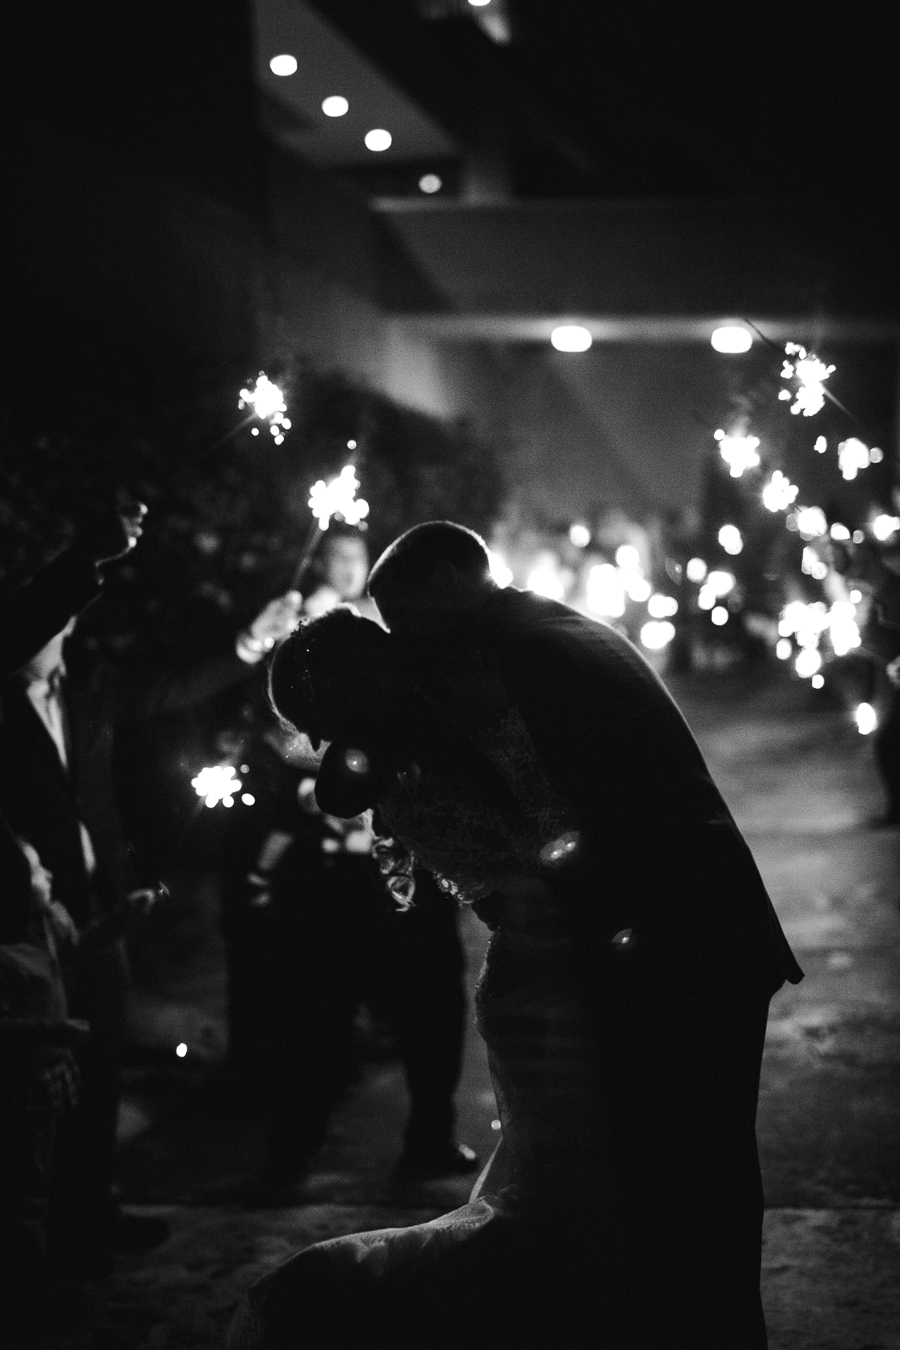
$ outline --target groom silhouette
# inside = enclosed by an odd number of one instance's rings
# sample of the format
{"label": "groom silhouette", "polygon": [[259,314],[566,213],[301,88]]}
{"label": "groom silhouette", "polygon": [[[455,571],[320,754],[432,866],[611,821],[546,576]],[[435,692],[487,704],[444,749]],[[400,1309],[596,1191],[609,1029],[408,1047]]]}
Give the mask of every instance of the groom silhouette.
{"label": "groom silhouette", "polygon": [[[604,1146],[610,1150],[610,1205],[597,1224],[607,1224],[609,1269],[598,1273],[597,1296],[609,1300],[611,1324],[622,1329],[622,1345],[689,1343],[696,1347],[762,1350],[767,1345],[759,1289],[763,1198],[754,1127],[768,1003],[783,983],[802,979],[755,863],[671,694],[625,637],[557,602],[512,587],[502,589],[491,578],[489,554],[481,537],[446,520],[421,524],[400,537],[379,557],[367,586],[392,634],[409,643],[426,693],[448,706],[448,673],[471,646],[496,673],[528,728],[540,766],[569,804],[579,827],[579,845],[562,867],[545,875],[555,899],[564,906],[579,956],[578,978],[595,1030],[607,1102]],[[449,688],[450,716],[465,708],[465,692]]]}

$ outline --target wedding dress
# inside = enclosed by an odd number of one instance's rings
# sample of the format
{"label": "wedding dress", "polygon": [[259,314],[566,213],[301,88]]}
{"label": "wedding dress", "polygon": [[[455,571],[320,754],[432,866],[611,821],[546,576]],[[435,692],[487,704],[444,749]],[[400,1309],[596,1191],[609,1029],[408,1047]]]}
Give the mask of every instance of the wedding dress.
{"label": "wedding dress", "polygon": [[235,1313],[228,1350],[328,1350],[383,1344],[395,1350],[527,1350],[557,1345],[567,1350],[766,1350],[758,1281],[762,1199],[754,1130],[756,1094],[770,987],[752,987],[690,958],[695,931],[677,904],[664,905],[658,935],[602,927],[617,898],[598,871],[578,873],[579,836],[566,806],[543,775],[522,717],[510,709],[478,739],[479,750],[517,805],[513,812],[487,772],[473,781],[448,753],[438,774],[414,764],[378,804],[390,829],[462,899],[480,905],[495,890],[503,895],[476,995],[477,1021],[487,1049],[501,1126],[500,1142],[466,1205],[427,1223],[342,1236],[308,1247],[250,1287]]}
{"label": "wedding dress", "polygon": [[598,1316],[585,1307],[586,1282],[599,1288],[603,1204],[612,1163],[604,1139],[602,1084],[588,1011],[576,994],[573,943],[563,917],[540,884],[524,884],[504,902],[502,918],[491,939],[476,995],[478,1027],[486,1043],[501,1125],[501,1138],[467,1205],[427,1223],[344,1236],[308,1248],[250,1288],[236,1316],[229,1340],[230,1350],[321,1349],[361,1343],[424,1347],[547,1344],[546,1335],[561,1336],[563,1345],[598,1345]]}

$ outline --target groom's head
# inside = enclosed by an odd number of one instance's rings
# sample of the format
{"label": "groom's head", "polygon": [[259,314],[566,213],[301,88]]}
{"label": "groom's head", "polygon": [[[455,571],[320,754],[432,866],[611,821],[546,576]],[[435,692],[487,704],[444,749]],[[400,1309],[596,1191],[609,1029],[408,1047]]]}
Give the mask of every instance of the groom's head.
{"label": "groom's head", "polygon": [[496,588],[490,569],[490,556],[484,540],[473,531],[449,521],[432,521],[412,528],[392,543],[372,567],[367,588],[391,631],[425,632],[438,631],[454,626],[478,611]]}

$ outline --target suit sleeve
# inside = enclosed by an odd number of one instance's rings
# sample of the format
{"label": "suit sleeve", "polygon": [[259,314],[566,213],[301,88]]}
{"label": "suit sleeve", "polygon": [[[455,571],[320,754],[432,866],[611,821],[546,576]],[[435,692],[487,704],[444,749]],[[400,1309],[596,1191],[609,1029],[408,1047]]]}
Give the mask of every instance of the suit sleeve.
{"label": "suit sleeve", "polygon": [[102,586],[94,560],[76,546],[62,553],[20,589],[0,599],[0,679],[6,678],[24,665],[48,642],[65,627],[70,618],[78,614],[99,595]]}

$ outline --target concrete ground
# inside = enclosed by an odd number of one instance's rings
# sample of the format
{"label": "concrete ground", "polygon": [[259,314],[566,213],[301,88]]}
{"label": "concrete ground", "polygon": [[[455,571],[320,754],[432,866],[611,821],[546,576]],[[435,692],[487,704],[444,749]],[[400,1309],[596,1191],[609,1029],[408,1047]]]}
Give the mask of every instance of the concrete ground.
{"label": "concrete ground", "polygon": [[[867,828],[882,802],[868,744],[843,712],[776,673],[767,678],[711,677],[680,684],[676,690],[727,799],[752,846],[806,978],[773,999],[761,1089],[758,1129],[767,1202],[762,1284],[772,1350],[900,1350],[900,832]],[[403,1190],[392,1177],[405,1107],[401,1070],[390,1055],[368,1058],[359,1084],[351,1090],[305,1188],[277,1209],[240,1200],[240,1184],[258,1158],[263,1122],[224,1093],[215,1065],[222,1049],[224,993],[211,881],[202,878],[184,889],[194,908],[195,938],[184,955],[135,994],[135,1032],[153,1066],[132,1068],[122,1120],[123,1199],[142,1212],[164,1214],[172,1221],[173,1239],[145,1257],[122,1259],[114,1277],[92,1290],[93,1314],[62,1343],[66,1350],[203,1350],[220,1346],[234,1304],[245,1284],[296,1248],[325,1236],[393,1224],[413,1224],[464,1202],[470,1182],[448,1181]],[[486,1156],[495,1141],[495,1108],[481,1045],[471,1032],[459,1095],[459,1136]],[[461,916],[473,983],[484,950],[485,932],[471,914]],[[179,1041],[189,1046],[184,1060],[174,1056]]]}

